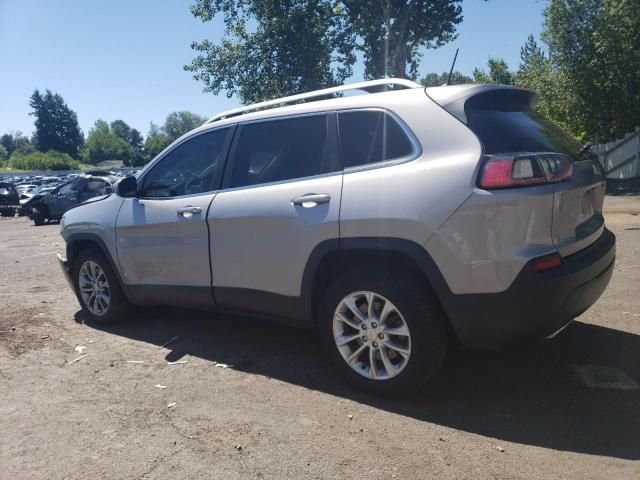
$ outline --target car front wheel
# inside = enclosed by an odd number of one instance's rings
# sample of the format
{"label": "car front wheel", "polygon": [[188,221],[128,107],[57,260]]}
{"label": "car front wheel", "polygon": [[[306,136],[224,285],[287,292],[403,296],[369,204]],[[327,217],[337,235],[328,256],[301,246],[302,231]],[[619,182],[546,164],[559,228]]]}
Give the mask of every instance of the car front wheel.
{"label": "car front wheel", "polygon": [[73,274],[74,285],[78,299],[84,313],[90,321],[100,324],[111,324],[123,319],[129,309],[129,303],[121,289],[119,282],[109,263],[101,252],[95,248],[81,251],[74,263]]}
{"label": "car front wheel", "polygon": [[394,273],[376,269],[362,268],[348,273],[337,279],[328,289],[321,304],[318,326],[323,346],[337,367],[354,386],[373,394],[387,396],[398,396],[419,390],[438,372],[444,361],[448,340],[445,317],[435,296],[418,278],[400,273]]}

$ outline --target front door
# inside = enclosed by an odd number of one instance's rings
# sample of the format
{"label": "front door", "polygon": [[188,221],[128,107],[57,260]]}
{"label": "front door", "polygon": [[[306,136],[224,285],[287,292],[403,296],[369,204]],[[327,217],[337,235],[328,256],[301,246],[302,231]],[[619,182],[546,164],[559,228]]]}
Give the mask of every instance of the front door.
{"label": "front door", "polygon": [[125,281],[135,299],[145,303],[205,306],[213,303],[211,292],[211,267],[209,255],[209,235],[206,218],[209,207],[216,194],[222,166],[230,138],[231,128],[223,128],[198,134],[188,138],[170,150],[140,176],[138,197],[126,199],[119,213],[116,225],[118,259]]}

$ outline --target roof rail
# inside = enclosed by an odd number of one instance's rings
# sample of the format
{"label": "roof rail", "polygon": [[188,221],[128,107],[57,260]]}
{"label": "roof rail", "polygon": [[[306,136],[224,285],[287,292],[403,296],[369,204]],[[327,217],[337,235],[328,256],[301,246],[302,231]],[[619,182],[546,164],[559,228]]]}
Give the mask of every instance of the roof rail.
{"label": "roof rail", "polygon": [[257,103],[225,111],[214,116],[205,122],[205,124],[211,123],[219,120],[236,116],[263,108],[283,105],[311,99],[320,100],[329,95],[352,90],[361,90],[373,93],[386,86],[398,86],[404,88],[421,88],[421,85],[410,80],[397,78],[386,78],[350,84],[318,90]]}

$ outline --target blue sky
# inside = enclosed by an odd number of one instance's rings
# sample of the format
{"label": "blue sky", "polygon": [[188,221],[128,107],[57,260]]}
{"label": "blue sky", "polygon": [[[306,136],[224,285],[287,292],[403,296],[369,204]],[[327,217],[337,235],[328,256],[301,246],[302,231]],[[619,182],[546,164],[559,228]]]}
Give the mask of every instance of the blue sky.
{"label": "blue sky", "polygon": [[[202,92],[202,85],[181,68],[195,56],[189,45],[195,40],[220,38],[223,32],[221,21],[204,23],[193,17],[188,9],[193,0],[0,0],[0,133],[20,130],[29,135],[33,130],[33,117],[29,115],[28,99],[34,89],[48,89],[61,94],[77,115],[85,135],[98,118],[110,121],[120,118],[146,135],[150,122],[161,123],[170,111],[187,110],[207,116],[240,104],[236,99]],[[543,0],[464,0],[463,5],[464,18],[456,41],[439,49],[426,51],[420,68],[421,74],[448,70],[456,48],[461,48],[456,69],[469,75],[476,66],[485,66],[489,56],[503,57],[513,69],[519,64],[519,49],[530,33],[538,36],[542,26]],[[361,80],[362,68],[357,68],[351,81]]]}

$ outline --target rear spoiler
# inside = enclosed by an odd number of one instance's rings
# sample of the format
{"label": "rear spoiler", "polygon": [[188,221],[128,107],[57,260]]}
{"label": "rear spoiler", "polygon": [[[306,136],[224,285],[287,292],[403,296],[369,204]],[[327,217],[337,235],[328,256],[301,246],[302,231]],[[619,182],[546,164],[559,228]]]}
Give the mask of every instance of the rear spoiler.
{"label": "rear spoiler", "polygon": [[470,108],[503,111],[520,111],[533,108],[539,101],[538,95],[529,90],[517,87],[501,85],[461,85],[453,86],[426,88],[425,92],[428,97],[462,122],[467,125],[466,109]]}

